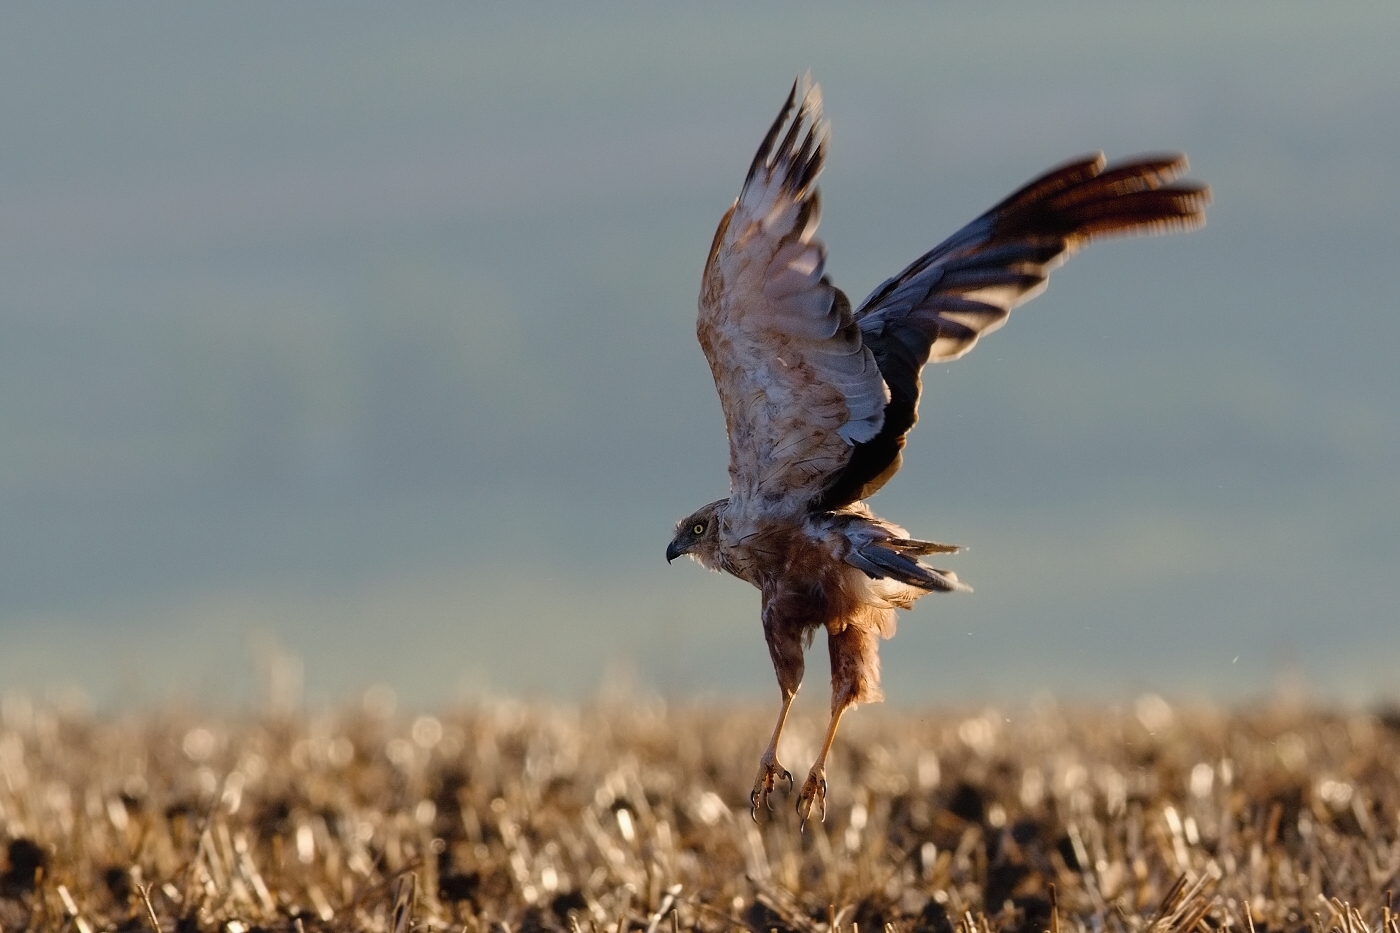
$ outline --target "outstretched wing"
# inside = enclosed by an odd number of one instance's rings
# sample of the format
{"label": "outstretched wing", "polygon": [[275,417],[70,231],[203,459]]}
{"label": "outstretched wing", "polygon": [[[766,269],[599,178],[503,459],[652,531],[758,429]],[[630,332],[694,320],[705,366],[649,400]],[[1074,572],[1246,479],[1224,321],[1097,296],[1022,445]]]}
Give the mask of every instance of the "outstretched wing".
{"label": "outstretched wing", "polygon": [[818,88],[806,77],[796,84],[758,151],[739,198],[718,226],[702,282],[697,331],[720,397],[729,435],[731,496],[772,511],[802,512],[847,465],[856,444],[874,439],[881,427],[889,394],[871,350],[864,345],[848,300],[824,275],[825,246],[815,236],[820,216],[815,180],[824,162],[827,135]]}
{"label": "outstretched wing", "polygon": [[1192,229],[1204,224],[1209,188],[1193,182],[1172,183],[1188,166],[1181,154],[1139,157],[1106,168],[1102,153],[1067,163],[1026,185],[879,287],[855,314],[865,345],[872,350],[891,395],[880,431],[857,444],[844,470],[812,507],[831,510],[874,494],[898,469],[906,435],[917,419],[921,368],[927,363],[954,360],[969,351],[981,335],[1001,327],[1012,309],[1042,291],[1049,272],[1087,241],[1101,237]]}

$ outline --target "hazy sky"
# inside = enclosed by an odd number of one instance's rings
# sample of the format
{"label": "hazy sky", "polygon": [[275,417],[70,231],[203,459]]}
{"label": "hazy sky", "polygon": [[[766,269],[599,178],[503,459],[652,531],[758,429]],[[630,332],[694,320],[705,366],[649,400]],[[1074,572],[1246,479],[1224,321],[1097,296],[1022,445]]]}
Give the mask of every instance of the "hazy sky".
{"label": "hazy sky", "polygon": [[[0,8],[0,679],[0,689],[77,685],[98,701],[246,700],[271,645],[302,658],[309,698],[331,701],[383,680],[414,703],[439,703],[472,691],[579,697],[620,667],[666,693],[776,697],[751,587],[662,557],[674,520],[726,491],[724,423],[692,330],[699,273],[713,231],[795,75],[810,68],[823,88],[833,136],[822,189],[830,274],[855,299],[1036,173],[1078,153],[1184,150],[1215,195],[1208,228],[1192,235],[1096,244],[1056,273],[1048,290],[962,361],[926,371],[922,415],[900,475],[871,504],[915,534],[970,547],[947,562],[977,593],[924,599],[884,650],[887,693],[900,701],[1119,695],[1142,689],[1248,698],[1295,670],[1319,693],[1358,700],[1400,696],[1400,261],[1400,5],[1382,4],[574,5],[31,5]],[[825,650],[818,643],[803,702],[825,707]]]}

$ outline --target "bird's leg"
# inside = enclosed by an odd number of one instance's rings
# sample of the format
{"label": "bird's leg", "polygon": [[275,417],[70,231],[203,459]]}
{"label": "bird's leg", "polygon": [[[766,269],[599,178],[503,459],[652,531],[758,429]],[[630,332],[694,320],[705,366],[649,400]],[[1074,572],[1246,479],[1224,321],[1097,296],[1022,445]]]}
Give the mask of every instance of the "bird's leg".
{"label": "bird's leg", "polygon": [[787,592],[776,586],[765,582],[763,618],[764,632],[782,697],[782,706],[769,745],[760,760],[759,771],[751,795],[751,814],[756,821],[759,804],[768,805],[768,797],[779,778],[787,779],[791,791],[793,779],[777,760],[776,750],[790,707],[802,681],[805,665],[803,650],[806,625],[802,620],[809,614],[806,595]]}
{"label": "bird's leg", "polygon": [[780,736],[791,705],[795,696],[795,691],[791,692],[784,690],[781,709],[769,745],[761,757],[757,776],[751,795],[751,816],[757,823],[757,814],[760,804],[771,809],[768,798],[779,778],[788,781],[790,791],[793,785],[793,777],[778,761],[776,751]]}
{"label": "bird's leg", "polygon": [[878,686],[879,668],[877,632],[869,627],[849,624],[839,629],[828,628],[828,645],[831,661],[832,694],[831,699],[831,717],[823,745],[798,797],[796,805],[803,826],[818,804],[823,822],[826,810],[825,799],[826,791],[825,764],[834,741],[841,718],[846,711],[861,702],[877,701],[880,696]]}
{"label": "bird's leg", "polygon": [[825,775],[825,763],[834,740],[841,717],[851,704],[847,701],[839,704],[833,702],[833,709],[823,745],[812,767],[796,802],[796,808],[803,828],[815,806],[820,805],[820,819],[824,822],[826,811],[825,799],[827,787]]}

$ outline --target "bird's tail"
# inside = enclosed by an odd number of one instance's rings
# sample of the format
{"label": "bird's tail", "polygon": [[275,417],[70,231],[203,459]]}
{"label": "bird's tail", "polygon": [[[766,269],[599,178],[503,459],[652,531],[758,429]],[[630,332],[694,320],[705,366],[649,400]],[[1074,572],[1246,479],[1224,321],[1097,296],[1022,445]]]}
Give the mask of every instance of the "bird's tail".
{"label": "bird's tail", "polygon": [[867,542],[849,552],[845,560],[874,579],[891,578],[926,592],[970,592],[971,588],[961,582],[953,571],[929,567],[916,558],[932,553],[953,553],[959,550],[957,546],[900,538],[884,538]]}
{"label": "bird's tail", "polygon": [[921,556],[936,553],[957,553],[961,550],[961,546],[904,538],[888,538],[885,543],[896,550],[906,554]]}

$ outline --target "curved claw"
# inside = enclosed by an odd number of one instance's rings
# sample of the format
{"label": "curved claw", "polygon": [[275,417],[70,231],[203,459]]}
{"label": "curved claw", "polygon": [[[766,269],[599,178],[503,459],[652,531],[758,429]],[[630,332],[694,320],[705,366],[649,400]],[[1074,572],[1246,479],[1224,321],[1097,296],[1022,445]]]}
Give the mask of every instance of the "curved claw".
{"label": "curved claw", "polygon": [[800,820],[800,831],[805,830],[805,825],[814,807],[820,805],[820,821],[825,822],[827,784],[823,772],[814,771],[807,778],[803,789],[796,802],[796,807]]}
{"label": "curved claw", "polygon": [[750,796],[751,808],[751,817],[757,822],[757,815],[760,805],[772,811],[770,796],[777,781],[786,778],[789,783],[789,790],[793,785],[792,774],[785,769],[771,755],[766,755],[761,759],[758,775]]}

